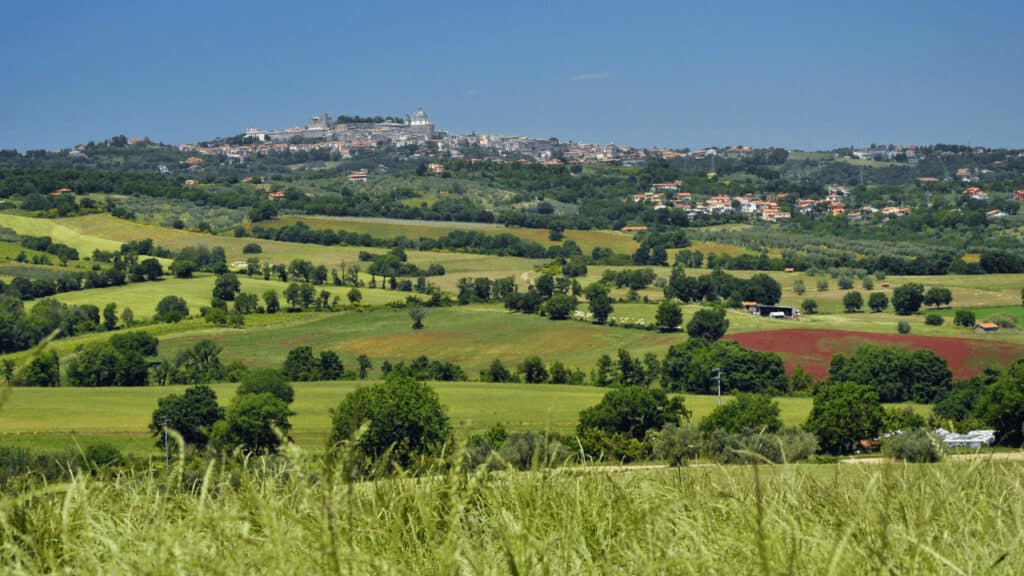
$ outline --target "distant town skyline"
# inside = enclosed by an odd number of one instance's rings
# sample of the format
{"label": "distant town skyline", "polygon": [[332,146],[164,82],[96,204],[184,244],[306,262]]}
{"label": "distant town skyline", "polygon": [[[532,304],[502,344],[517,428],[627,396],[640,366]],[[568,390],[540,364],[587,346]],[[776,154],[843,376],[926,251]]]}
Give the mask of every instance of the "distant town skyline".
{"label": "distant town skyline", "polygon": [[820,149],[876,143],[911,144],[951,143],[1024,148],[1024,117],[1019,109],[1024,77],[1018,70],[1024,51],[1015,28],[1024,18],[1020,3],[901,2],[895,5],[825,5],[813,2],[704,4],[663,2],[562,4],[362,3],[310,2],[289,10],[270,2],[184,2],[16,3],[6,10],[13,25],[0,41],[7,58],[0,93],[0,148],[58,149],[119,134],[178,144],[241,133],[248,127],[279,129],[302,123],[312,114],[405,115],[422,105],[439,128],[457,133],[514,134],[590,143],[671,148],[738,145]]}

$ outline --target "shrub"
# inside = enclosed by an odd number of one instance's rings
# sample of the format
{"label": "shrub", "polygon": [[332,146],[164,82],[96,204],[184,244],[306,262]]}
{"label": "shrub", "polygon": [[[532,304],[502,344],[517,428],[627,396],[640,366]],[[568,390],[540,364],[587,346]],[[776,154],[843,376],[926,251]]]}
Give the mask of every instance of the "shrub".
{"label": "shrub", "polygon": [[481,370],[480,375],[482,381],[489,382],[511,382],[516,380],[515,376],[511,371],[507,369],[499,359],[494,359],[487,369]]}
{"label": "shrub", "polygon": [[702,447],[701,435],[696,426],[687,423],[679,425],[668,423],[652,437],[652,450],[655,457],[668,462],[672,466],[678,466],[687,460],[695,458],[700,454]]}
{"label": "shrub", "polygon": [[287,403],[292,403],[294,396],[294,390],[285,377],[280,371],[272,369],[257,369],[251,371],[244,376],[235,394],[252,394],[269,393]]}
{"label": "shrub", "polygon": [[256,243],[249,243],[244,246],[242,250],[243,254],[258,254],[263,252],[262,248],[260,244]]}
{"label": "shrub", "polygon": [[512,467],[519,470],[534,469],[561,465],[572,458],[573,452],[558,439],[541,432],[531,431],[511,432],[496,451],[503,461]]}
{"label": "shrub", "polygon": [[899,320],[897,326],[897,330],[899,334],[907,334],[911,332],[911,326],[909,322],[905,320]]}
{"label": "shrub", "polygon": [[705,454],[714,461],[726,464],[741,464],[762,463],[766,460],[774,463],[795,462],[809,458],[817,450],[817,443],[813,434],[794,428],[785,428],[776,433],[757,433],[731,434],[721,430],[715,431],[705,435]]}
{"label": "shrub", "polygon": [[124,459],[120,451],[113,445],[107,442],[99,441],[87,445],[84,449],[84,456],[87,461],[97,467],[115,466],[119,466],[124,463]]}
{"label": "shrub", "polygon": [[941,326],[944,322],[944,318],[937,314],[928,314],[925,320],[925,324],[933,326]]}
{"label": "shrub", "polygon": [[773,433],[782,427],[782,422],[779,417],[780,409],[778,404],[765,394],[741,393],[737,394],[735,399],[715,408],[700,424],[700,430],[706,433],[716,430],[722,430],[728,433],[766,432]]}
{"label": "shrub", "polygon": [[923,429],[916,429],[891,435],[883,441],[882,449],[884,454],[890,457],[909,462],[920,463],[939,462],[943,456],[943,450],[940,440],[931,433]]}
{"label": "shrub", "polygon": [[956,326],[965,327],[974,327],[976,320],[975,313],[970,310],[957,310],[955,314],[954,323]]}

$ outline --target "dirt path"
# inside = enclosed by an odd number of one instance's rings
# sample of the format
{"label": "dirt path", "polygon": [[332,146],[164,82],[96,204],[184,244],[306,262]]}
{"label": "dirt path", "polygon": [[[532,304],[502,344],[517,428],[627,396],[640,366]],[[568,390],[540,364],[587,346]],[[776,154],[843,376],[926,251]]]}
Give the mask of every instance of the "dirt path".
{"label": "dirt path", "polygon": [[[956,461],[979,460],[1001,460],[1024,461],[1024,452],[981,452],[979,453],[949,455],[947,459]],[[839,461],[845,464],[879,464],[893,462],[893,459],[884,457],[871,457],[869,458],[850,458]]]}

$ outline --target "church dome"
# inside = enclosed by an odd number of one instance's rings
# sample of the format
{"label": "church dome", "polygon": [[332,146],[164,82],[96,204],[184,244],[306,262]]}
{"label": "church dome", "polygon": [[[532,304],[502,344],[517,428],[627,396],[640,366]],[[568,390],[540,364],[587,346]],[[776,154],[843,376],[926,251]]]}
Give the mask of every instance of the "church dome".
{"label": "church dome", "polygon": [[421,106],[413,116],[412,121],[414,123],[425,123],[429,122],[427,114],[423,110]]}

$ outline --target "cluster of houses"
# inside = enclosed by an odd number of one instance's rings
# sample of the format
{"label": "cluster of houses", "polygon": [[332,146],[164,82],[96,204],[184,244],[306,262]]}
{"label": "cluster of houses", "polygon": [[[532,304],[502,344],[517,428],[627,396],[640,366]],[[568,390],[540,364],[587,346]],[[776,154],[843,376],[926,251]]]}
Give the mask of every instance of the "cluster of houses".
{"label": "cluster of houses", "polygon": [[652,204],[654,210],[674,209],[685,211],[690,218],[700,215],[714,215],[734,212],[738,212],[772,222],[791,218],[790,211],[779,206],[778,201],[786,198],[787,194],[768,195],[764,198],[758,198],[751,194],[732,196],[725,194],[716,195],[706,199],[694,200],[692,193],[680,191],[683,183],[680,179],[669,182],[654,183],[650,186],[649,191],[632,195],[633,201]]}
{"label": "cluster of houses", "polygon": [[[646,192],[632,194],[633,202],[649,204],[655,210],[674,209],[686,211],[689,216],[722,214],[732,212],[739,212],[765,221],[774,222],[791,218],[791,214],[825,214],[833,216],[845,215],[849,220],[858,221],[879,214],[888,217],[896,218],[911,214],[912,208],[908,206],[887,206],[879,208],[869,205],[864,205],[849,211],[847,205],[849,194],[847,188],[837,185],[827,187],[827,195],[823,198],[800,198],[791,202],[792,212],[788,204],[780,207],[779,202],[785,203],[788,194],[766,194],[762,199],[750,194],[739,196],[723,194],[704,199],[694,199],[691,193],[682,191],[683,183],[680,179],[668,182],[653,183]],[[965,198],[975,201],[987,201],[990,195],[978,187],[971,186],[962,191]],[[986,212],[987,219],[1005,218],[1009,214],[997,208]],[[1024,203],[1024,190],[1015,190],[1014,200]],[[918,178],[917,181],[939,181],[935,178]]]}
{"label": "cluster of houses", "polygon": [[[652,204],[654,210],[671,209],[685,210],[690,217],[703,214],[710,215],[737,212],[765,221],[774,222],[791,219],[791,212],[787,206],[780,206],[779,202],[784,202],[788,197],[787,193],[769,194],[762,199],[750,194],[734,196],[723,194],[696,201],[689,192],[679,192],[683,182],[677,181],[651,184],[649,191],[633,195],[633,201]],[[855,211],[848,211],[844,200],[848,193],[844,187],[830,186],[828,195],[822,199],[799,199],[792,202],[793,212],[802,214],[823,213],[835,216],[846,214],[853,221],[878,213],[893,217],[899,217],[910,213],[912,208],[903,206],[888,206],[880,209],[867,205]]]}

